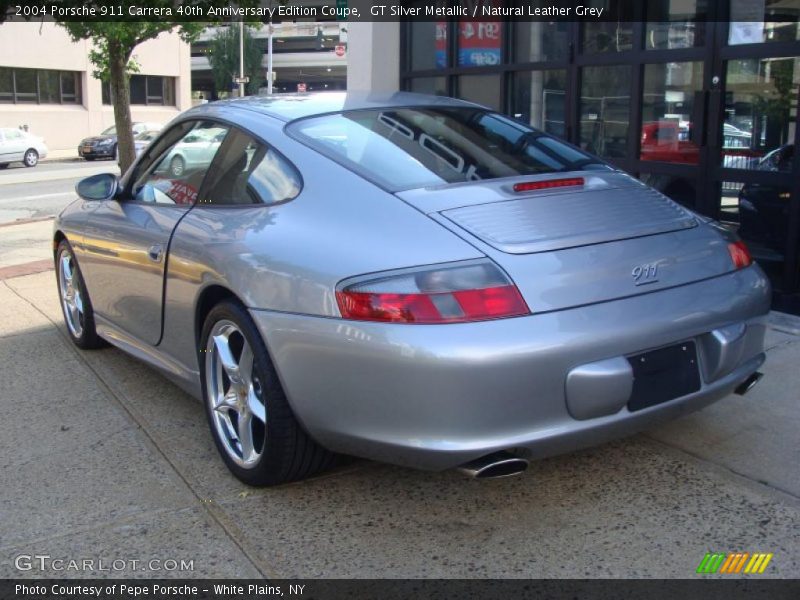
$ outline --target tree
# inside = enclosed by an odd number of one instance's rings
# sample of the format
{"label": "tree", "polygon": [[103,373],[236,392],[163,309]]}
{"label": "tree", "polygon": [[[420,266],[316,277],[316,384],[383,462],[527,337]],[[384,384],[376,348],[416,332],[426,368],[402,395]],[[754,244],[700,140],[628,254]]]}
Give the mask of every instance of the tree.
{"label": "tree", "polygon": [[[239,29],[238,24],[231,24],[230,26],[220,29],[209,45],[208,58],[213,74],[216,90],[230,90],[233,78],[239,76]],[[262,64],[263,52],[250,32],[250,27],[246,25],[243,29],[244,33],[243,41],[244,45],[244,75],[248,77],[250,81],[246,86],[246,93],[251,94],[257,93],[265,79]]]}
{"label": "tree", "polygon": [[[90,53],[90,59],[96,68],[95,76],[108,81],[110,84],[118,142],[118,149],[120,168],[123,173],[133,163],[135,156],[130,107],[130,86],[129,79],[130,71],[137,69],[132,61],[133,50],[141,43],[155,38],[162,33],[177,29],[183,41],[191,42],[204,28],[204,24],[199,23],[153,22],[123,22],[60,22],[74,41],[91,40],[95,47]],[[157,4],[172,4],[169,2],[149,2],[150,6]]]}

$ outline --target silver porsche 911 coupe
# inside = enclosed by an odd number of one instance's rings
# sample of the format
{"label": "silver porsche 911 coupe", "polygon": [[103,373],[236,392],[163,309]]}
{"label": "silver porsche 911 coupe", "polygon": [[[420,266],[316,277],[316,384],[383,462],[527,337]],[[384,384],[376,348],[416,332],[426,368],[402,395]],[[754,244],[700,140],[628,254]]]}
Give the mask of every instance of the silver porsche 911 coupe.
{"label": "silver porsche 911 coupe", "polygon": [[[58,289],[68,332],[79,348],[96,348],[108,342],[149,363],[203,401],[216,446],[229,469],[247,484],[270,485],[302,478],[329,467],[337,455],[347,454],[430,470],[458,467],[480,478],[520,473],[530,460],[599,443],[696,410],[756,383],[764,357],[765,318],[770,306],[770,284],[736,236],[579,149],[480,106],[452,99],[412,94],[330,93],[250,98],[202,105],[183,113],[152,142],[122,178],[98,174],[77,184],[78,199],[55,220],[54,245]],[[170,161],[188,138],[220,141],[176,171]]]}

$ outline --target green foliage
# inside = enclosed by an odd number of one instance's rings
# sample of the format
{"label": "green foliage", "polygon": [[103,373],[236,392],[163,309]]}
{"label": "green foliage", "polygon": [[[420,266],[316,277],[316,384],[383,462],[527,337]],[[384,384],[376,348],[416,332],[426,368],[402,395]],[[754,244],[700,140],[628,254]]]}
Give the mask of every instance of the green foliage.
{"label": "green foliage", "polygon": [[[213,74],[216,90],[231,90],[233,78],[239,75],[239,26],[235,23],[225,28],[221,28],[209,45],[208,52],[208,58]],[[265,80],[264,70],[262,66],[263,50],[253,36],[249,26],[244,26],[244,74],[250,78],[250,82],[246,86],[246,93],[255,95]]]}
{"label": "green foliage", "polygon": [[60,22],[61,26],[66,29],[73,41],[90,40],[95,44],[89,58],[95,67],[94,76],[107,81],[109,77],[110,61],[111,56],[120,56],[127,66],[128,73],[138,72],[138,66],[132,58],[133,49],[139,44],[156,37],[162,33],[178,28],[178,32],[183,40],[189,42],[193,41],[205,26],[199,23],[149,22]]}

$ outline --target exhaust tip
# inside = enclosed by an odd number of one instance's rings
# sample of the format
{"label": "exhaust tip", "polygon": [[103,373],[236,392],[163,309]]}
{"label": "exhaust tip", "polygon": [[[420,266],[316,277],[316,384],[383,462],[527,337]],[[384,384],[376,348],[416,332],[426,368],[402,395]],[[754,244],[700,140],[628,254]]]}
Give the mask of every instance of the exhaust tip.
{"label": "exhaust tip", "polygon": [[492,479],[515,476],[524,472],[528,466],[528,461],[513,455],[507,452],[498,452],[478,459],[459,467],[459,471],[473,478],[480,479]]}
{"label": "exhaust tip", "polygon": [[763,377],[763,373],[759,372],[756,372],[751,375],[735,388],[734,393],[738,395],[744,395],[748,393]]}

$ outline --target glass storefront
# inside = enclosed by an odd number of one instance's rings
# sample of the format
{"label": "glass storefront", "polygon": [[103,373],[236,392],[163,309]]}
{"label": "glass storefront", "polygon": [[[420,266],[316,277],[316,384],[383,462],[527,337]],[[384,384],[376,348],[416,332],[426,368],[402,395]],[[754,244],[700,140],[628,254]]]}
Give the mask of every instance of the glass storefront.
{"label": "glass storefront", "polygon": [[748,242],[779,293],[800,294],[800,161],[794,151],[800,132],[800,0],[653,0],[630,3],[630,20],[615,22],[469,22],[410,23],[404,25],[401,81],[403,89],[460,97],[489,106],[599,155],[681,203],[736,229]]}

